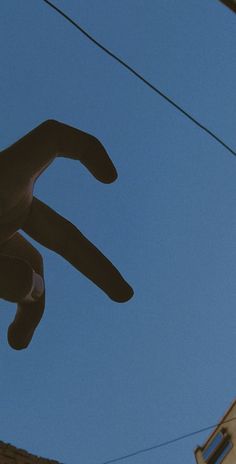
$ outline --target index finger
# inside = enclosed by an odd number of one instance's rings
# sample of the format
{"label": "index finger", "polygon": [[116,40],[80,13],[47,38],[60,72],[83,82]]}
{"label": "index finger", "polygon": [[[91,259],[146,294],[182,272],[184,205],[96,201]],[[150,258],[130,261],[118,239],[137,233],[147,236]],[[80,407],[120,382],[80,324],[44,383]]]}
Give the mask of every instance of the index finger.
{"label": "index finger", "polygon": [[2,152],[1,159],[5,164],[5,168],[8,168],[10,173],[15,172],[27,179],[31,178],[35,180],[49,165],[58,156],[74,159],[80,161],[91,173],[96,178],[100,181],[106,183],[112,183],[117,177],[117,172],[105,148],[97,138],[85,132],[55,120],[47,120],[28,133]]}
{"label": "index finger", "polygon": [[87,133],[75,128],[62,123],[55,122],[55,135],[54,135],[57,146],[59,156],[67,157],[78,160],[88,169],[95,178],[104,183],[110,183],[116,180],[117,176],[117,171],[106,150],[102,143],[95,137]]}

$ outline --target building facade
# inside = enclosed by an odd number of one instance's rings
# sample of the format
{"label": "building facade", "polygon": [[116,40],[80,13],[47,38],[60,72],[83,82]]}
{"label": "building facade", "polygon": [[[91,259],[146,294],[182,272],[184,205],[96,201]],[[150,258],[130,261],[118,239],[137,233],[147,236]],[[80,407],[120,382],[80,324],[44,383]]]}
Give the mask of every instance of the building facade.
{"label": "building facade", "polygon": [[236,464],[236,400],[235,400],[223,417],[217,426],[202,446],[198,446],[195,451],[195,456],[197,464]]}
{"label": "building facade", "polygon": [[20,449],[17,448],[9,444],[3,443],[5,442],[0,441],[0,464],[61,464],[57,462],[58,461],[43,458],[33,455],[24,450]]}

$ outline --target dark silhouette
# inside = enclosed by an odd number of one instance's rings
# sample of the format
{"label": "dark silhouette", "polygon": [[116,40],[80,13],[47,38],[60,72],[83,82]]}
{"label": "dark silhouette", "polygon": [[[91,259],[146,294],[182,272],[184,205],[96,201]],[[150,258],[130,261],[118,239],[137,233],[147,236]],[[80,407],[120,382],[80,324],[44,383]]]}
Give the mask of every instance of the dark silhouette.
{"label": "dark silhouette", "polygon": [[227,6],[233,11],[236,12],[236,0],[219,0]]}
{"label": "dark silhouette", "polygon": [[99,287],[113,300],[117,302],[125,302],[132,297],[133,291],[118,271],[111,263],[92,243],[88,241],[76,227],[45,204],[33,196],[33,190],[35,181],[57,156],[61,156],[78,160],[100,181],[104,183],[112,183],[118,176],[115,168],[101,143],[94,137],[79,130],[54,120],[47,120],[8,148],[1,152],[0,159],[0,298],[17,303],[17,310],[15,318],[8,330],[8,342],[13,349],[25,349],[29,344],[35,330],[43,314],[45,303],[45,293],[43,271],[43,261],[40,253],[18,232],[19,228],[42,245],[59,254]]}

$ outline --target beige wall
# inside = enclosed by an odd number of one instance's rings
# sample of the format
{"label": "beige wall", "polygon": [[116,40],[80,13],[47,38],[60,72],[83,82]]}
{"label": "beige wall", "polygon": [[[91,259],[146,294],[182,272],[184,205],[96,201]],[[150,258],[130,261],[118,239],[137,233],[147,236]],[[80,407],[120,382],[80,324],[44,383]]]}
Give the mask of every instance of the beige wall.
{"label": "beige wall", "polygon": [[[195,456],[197,464],[206,464],[202,457],[202,449],[210,443],[210,442],[221,429],[223,428],[227,430],[227,432],[231,438],[231,440],[233,447],[228,454],[223,460],[223,464],[236,464],[236,401],[234,401],[222,419],[217,427],[202,446],[198,446],[195,451]],[[231,419],[235,418],[235,420]],[[230,420],[230,422],[226,422]]]}

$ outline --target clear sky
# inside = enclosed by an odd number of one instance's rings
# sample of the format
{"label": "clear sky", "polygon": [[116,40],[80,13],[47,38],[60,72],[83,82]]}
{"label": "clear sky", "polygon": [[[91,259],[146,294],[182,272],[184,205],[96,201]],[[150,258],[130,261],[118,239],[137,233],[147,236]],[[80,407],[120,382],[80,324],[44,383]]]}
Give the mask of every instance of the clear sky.
{"label": "clear sky", "polygon": [[[60,159],[53,163],[37,184],[36,195],[69,219],[114,262],[134,288],[135,297],[122,306],[113,302],[61,258],[38,246],[44,257],[47,288],[47,305],[45,315],[27,351],[15,352],[7,346],[6,332],[16,309],[10,304],[0,301],[0,396],[1,406],[0,439],[37,454],[69,464],[96,464],[167,440],[217,422],[236,395],[236,211],[236,159],[223,148],[90,42],[42,1],[1,0],[0,30],[1,50],[1,102],[0,147],[5,148],[45,119],[54,118],[94,134],[104,143],[119,173],[119,179],[112,185],[100,184],[76,161]],[[99,40],[221,137],[235,149],[236,16],[217,0],[66,0],[55,0],[55,4],[62,8]],[[126,464],[194,464],[193,448],[204,441],[206,433],[169,446],[128,459]]]}

